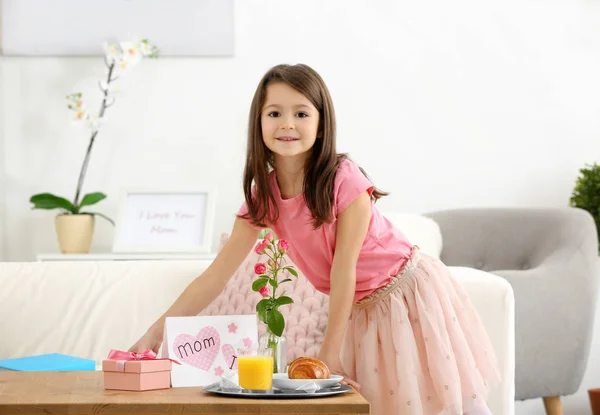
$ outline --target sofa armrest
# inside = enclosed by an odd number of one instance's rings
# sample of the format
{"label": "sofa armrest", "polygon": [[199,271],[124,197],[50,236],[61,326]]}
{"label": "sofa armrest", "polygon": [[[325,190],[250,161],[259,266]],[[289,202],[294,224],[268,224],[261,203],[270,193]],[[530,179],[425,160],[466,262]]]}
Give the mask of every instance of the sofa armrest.
{"label": "sofa armrest", "polygon": [[517,387],[520,399],[535,398],[537,394],[530,386],[539,384],[539,379],[544,379],[547,396],[566,395],[574,393],[579,389],[587,365],[593,334],[592,330],[597,301],[598,273],[595,266],[588,266],[580,251],[559,262],[560,256],[554,256],[554,260],[548,261],[537,268],[526,270],[498,270],[493,273],[507,280],[514,288],[514,293],[518,311],[516,347]]}
{"label": "sofa armrest", "polygon": [[593,319],[597,301],[598,273],[598,237],[594,220],[587,211],[576,208],[551,209],[515,208],[462,209],[434,212],[427,214],[440,225],[443,237],[442,261],[449,265],[472,267],[490,272],[507,280],[513,286],[516,308],[516,398],[521,399],[572,394],[579,388],[588,358],[591,343]]}
{"label": "sofa armrest", "polygon": [[501,383],[492,389],[488,401],[491,412],[495,414],[509,415],[514,414],[515,388],[515,303],[513,290],[510,284],[501,277],[488,273],[470,268],[460,267],[448,267],[451,273],[469,296],[470,300],[477,311],[490,337],[498,362],[501,378]]}
{"label": "sofa armrest", "polygon": [[457,209],[431,212],[424,215],[436,221],[441,228],[443,239],[443,249],[441,258],[447,265],[471,267],[488,271],[505,270],[523,270],[535,268],[557,254],[555,261],[559,262],[578,251],[583,253],[583,259],[591,268],[596,260],[598,251],[598,239],[595,224],[591,215],[585,210],[573,208],[474,208],[472,209]]}

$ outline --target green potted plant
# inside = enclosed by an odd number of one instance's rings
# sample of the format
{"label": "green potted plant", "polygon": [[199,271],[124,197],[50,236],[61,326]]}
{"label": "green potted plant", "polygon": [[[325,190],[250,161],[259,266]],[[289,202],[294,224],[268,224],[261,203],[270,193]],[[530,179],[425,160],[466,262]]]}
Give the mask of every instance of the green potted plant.
{"label": "green potted plant", "polygon": [[[570,206],[580,208],[586,210],[593,216],[599,236],[600,238],[600,165],[595,163],[591,164],[586,164],[584,168],[580,169],[570,200]],[[599,254],[600,252],[600,244],[599,246]]]}
{"label": "green potted plant", "polygon": [[98,115],[91,115],[86,108],[80,92],[67,95],[68,109],[74,112],[74,118],[76,122],[84,122],[90,134],[89,141],[78,179],[74,198],[71,200],[48,192],[40,193],[31,196],[32,209],[61,210],[54,220],[60,249],[64,253],[89,253],[95,225],[95,216],[101,216],[114,225],[113,220],[101,213],[86,209],[98,203],[106,198],[106,194],[99,192],[88,193],[82,196],[82,190],[94,143],[99,131],[100,123],[104,116],[106,109],[113,105],[115,101],[115,96],[119,89],[115,85],[115,81],[144,57],[158,58],[158,49],[145,39],[137,41],[113,43],[104,45],[105,53],[104,60],[107,70],[106,79],[99,82],[102,99]]}

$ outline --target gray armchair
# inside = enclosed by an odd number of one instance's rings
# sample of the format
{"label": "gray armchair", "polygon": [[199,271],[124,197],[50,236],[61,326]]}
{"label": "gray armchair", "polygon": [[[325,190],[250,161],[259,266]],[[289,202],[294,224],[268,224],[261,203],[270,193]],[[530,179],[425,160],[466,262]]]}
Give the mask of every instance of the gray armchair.
{"label": "gray armchair", "polygon": [[442,260],[449,266],[467,266],[487,271],[503,277],[512,285],[515,297],[516,399],[523,400],[542,397],[548,414],[562,414],[560,396],[571,395],[579,389],[587,363],[591,342],[599,274],[598,265],[598,238],[595,224],[590,213],[577,208],[553,209],[521,208],[475,208],[432,212],[426,215],[439,223],[443,238]]}

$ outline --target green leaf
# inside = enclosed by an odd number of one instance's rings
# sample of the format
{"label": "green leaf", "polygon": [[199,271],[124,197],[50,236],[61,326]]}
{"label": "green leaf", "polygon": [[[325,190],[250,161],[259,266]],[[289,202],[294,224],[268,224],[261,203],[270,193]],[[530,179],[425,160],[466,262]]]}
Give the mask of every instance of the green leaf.
{"label": "green leaf", "polygon": [[79,214],[85,214],[96,215],[102,217],[108,221],[114,226],[115,226],[115,224],[113,220],[107,216],[103,214],[96,212],[82,212]]}
{"label": "green leaf", "polygon": [[258,311],[261,309],[266,309],[273,306],[273,300],[270,298],[265,298],[263,299],[257,303],[256,308],[257,312]]}
{"label": "green leaf", "polygon": [[265,298],[263,299],[257,303],[256,308],[260,321],[261,321],[266,324],[266,319],[267,313],[269,310],[271,306],[272,308],[273,303],[271,298]]}
{"label": "green leaf", "polygon": [[288,271],[291,274],[296,277],[298,277],[298,273],[296,271],[293,267],[285,267],[284,269]]}
{"label": "green leaf", "polygon": [[34,204],[33,205],[32,209],[63,209],[67,211],[72,213],[76,213],[73,204],[68,200],[62,197],[57,196],[49,193],[41,193],[34,195],[30,198],[30,202]]}
{"label": "green leaf", "polygon": [[275,290],[278,286],[278,284],[276,280],[274,279],[269,279],[269,283]]}
{"label": "green leaf", "polygon": [[87,206],[95,204],[99,202],[107,197],[104,193],[98,192],[94,193],[90,193],[85,195],[77,208],[77,213],[83,206]]}
{"label": "green leaf", "polygon": [[270,312],[270,311],[273,306],[273,300],[270,298],[263,298],[262,300],[257,303],[256,308],[260,321],[261,321],[266,324],[267,322],[267,313]]}
{"label": "green leaf", "polygon": [[270,331],[274,334],[278,336],[282,335],[285,327],[285,323],[283,315],[277,310],[272,310],[267,313],[266,319],[267,321],[267,325]]}
{"label": "green leaf", "polygon": [[268,279],[262,278],[258,278],[260,279],[255,280],[252,285],[252,289],[257,292],[262,288],[266,286],[268,282]]}
{"label": "green leaf", "polygon": [[266,309],[262,309],[264,310],[257,311],[258,316],[260,321],[266,324],[267,318],[267,311]]}
{"label": "green leaf", "polygon": [[286,279],[285,279],[279,282],[279,284],[283,284],[281,283],[292,281],[292,280],[288,278]]}
{"label": "green leaf", "polygon": [[275,305],[278,306],[289,304],[291,304],[294,302],[293,299],[287,296],[281,296],[275,300]]}

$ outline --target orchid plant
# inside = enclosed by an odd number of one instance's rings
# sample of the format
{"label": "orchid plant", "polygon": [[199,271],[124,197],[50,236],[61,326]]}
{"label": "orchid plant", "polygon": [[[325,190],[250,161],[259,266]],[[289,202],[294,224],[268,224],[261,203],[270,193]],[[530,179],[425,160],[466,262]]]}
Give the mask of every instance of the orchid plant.
{"label": "orchid plant", "polygon": [[49,193],[40,193],[32,196],[30,200],[33,209],[60,209],[66,214],[84,214],[97,215],[105,218],[114,225],[113,220],[103,214],[95,212],[81,211],[86,206],[93,205],[106,198],[106,194],[99,192],[89,193],[80,198],[85,176],[87,171],[93,146],[99,131],[100,123],[104,116],[107,109],[115,103],[115,97],[119,91],[119,85],[114,83],[144,57],[153,58],[158,58],[158,49],[147,40],[141,40],[122,42],[104,45],[105,56],[104,61],[106,68],[106,79],[98,81],[98,85],[102,94],[102,99],[99,111],[96,115],[91,114],[84,103],[82,93],[78,92],[66,95],[68,109],[72,111],[74,120],[78,123],[84,123],[90,135],[89,141],[78,179],[75,195],[72,200]]}
{"label": "orchid plant", "polygon": [[[254,267],[254,271],[259,277],[252,283],[252,289],[262,295],[263,299],[257,303],[256,308],[260,321],[266,324],[269,331],[277,336],[282,336],[285,326],[285,320],[278,307],[293,303],[293,299],[285,295],[285,290],[279,297],[275,294],[280,285],[286,282],[293,281],[286,274],[292,275],[297,278],[298,274],[292,265],[286,265],[286,255],[289,249],[289,245],[286,240],[277,238],[270,232],[265,235],[264,239],[255,246],[255,253],[266,255],[269,259],[266,264],[262,262],[258,262]],[[284,279],[279,280],[280,276]]]}

